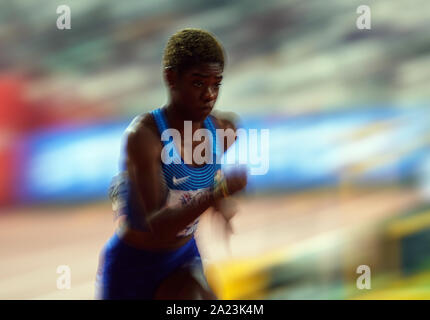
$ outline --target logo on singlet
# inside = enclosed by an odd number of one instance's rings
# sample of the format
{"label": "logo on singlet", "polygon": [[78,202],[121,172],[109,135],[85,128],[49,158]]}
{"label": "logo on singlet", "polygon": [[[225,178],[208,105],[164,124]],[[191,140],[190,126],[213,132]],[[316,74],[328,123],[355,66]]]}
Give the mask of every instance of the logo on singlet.
{"label": "logo on singlet", "polygon": [[188,176],[180,178],[175,178],[177,177],[173,176],[173,184],[176,185],[183,183],[190,177]]}

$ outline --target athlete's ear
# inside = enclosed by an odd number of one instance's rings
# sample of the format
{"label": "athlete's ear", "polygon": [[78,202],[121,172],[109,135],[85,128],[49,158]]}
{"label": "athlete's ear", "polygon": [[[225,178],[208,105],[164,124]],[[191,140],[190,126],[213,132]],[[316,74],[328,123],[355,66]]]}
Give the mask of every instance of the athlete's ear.
{"label": "athlete's ear", "polygon": [[164,70],[164,78],[168,87],[171,89],[175,89],[177,81],[177,72],[171,67],[165,67]]}

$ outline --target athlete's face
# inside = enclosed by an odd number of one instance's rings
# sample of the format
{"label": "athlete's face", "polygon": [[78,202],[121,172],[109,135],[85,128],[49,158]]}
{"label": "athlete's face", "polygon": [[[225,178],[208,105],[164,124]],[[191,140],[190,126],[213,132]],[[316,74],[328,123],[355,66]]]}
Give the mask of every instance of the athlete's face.
{"label": "athlete's face", "polygon": [[177,75],[174,87],[174,99],[183,109],[189,118],[196,121],[205,119],[211,112],[217,99],[221,84],[223,69],[219,63],[204,63],[190,68],[178,75]]}

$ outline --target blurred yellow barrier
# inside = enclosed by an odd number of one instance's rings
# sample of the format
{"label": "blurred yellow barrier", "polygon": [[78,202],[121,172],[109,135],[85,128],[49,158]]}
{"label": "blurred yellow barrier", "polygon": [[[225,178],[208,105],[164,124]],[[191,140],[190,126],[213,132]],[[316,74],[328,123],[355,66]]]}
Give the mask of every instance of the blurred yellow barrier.
{"label": "blurred yellow barrier", "polygon": [[284,250],[272,252],[260,256],[247,258],[237,259],[211,264],[206,267],[206,276],[211,286],[219,299],[260,299],[269,283],[270,278],[270,274],[269,270],[271,266],[284,262],[287,256]]}
{"label": "blurred yellow barrier", "polygon": [[413,233],[418,232],[422,230],[430,228],[430,210],[415,216],[401,218],[395,221],[389,226],[387,231],[390,236],[397,238],[403,237]]}
{"label": "blurred yellow barrier", "polygon": [[409,277],[405,278],[401,278],[391,284],[387,287],[383,289],[379,290],[371,290],[362,295],[357,296],[352,299],[359,300],[430,300],[430,272],[425,272]]}

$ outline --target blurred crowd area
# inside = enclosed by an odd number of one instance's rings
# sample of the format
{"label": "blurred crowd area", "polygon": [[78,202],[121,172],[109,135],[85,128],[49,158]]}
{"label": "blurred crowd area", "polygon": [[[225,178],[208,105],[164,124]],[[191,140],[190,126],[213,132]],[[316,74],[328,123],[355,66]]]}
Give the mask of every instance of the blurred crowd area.
{"label": "blurred crowd area", "polygon": [[[269,164],[267,174],[250,176],[247,196],[259,211],[237,220],[237,227],[262,223],[267,215],[276,215],[279,228],[268,220],[264,235],[247,234],[268,244],[257,250],[242,250],[249,238],[240,235],[236,240],[237,253],[247,251],[247,257],[233,256],[208,269],[221,297],[234,298],[408,298],[430,298],[430,147],[429,89],[430,85],[430,3],[426,0],[321,1],[267,0],[208,1],[188,0],[128,0],[54,1],[5,0],[0,3],[0,209],[5,218],[18,207],[30,212],[34,206],[60,204],[66,208],[106,201],[109,183],[118,170],[122,131],[135,116],[166,104],[166,93],[161,72],[162,51],[170,35],[185,27],[204,28],[215,34],[224,45],[228,58],[217,109],[237,112],[246,129],[270,129]],[[356,267],[363,264],[371,266],[376,273],[372,291],[357,291],[355,287]],[[71,30],[58,30],[56,8],[65,3],[71,8]],[[356,25],[359,5],[368,5],[371,10],[371,30],[359,30]],[[259,159],[258,149],[250,158]],[[270,249],[282,246],[275,254]],[[309,235],[295,238],[290,234]],[[248,288],[244,283],[256,283]]]}

